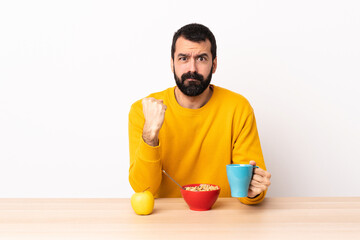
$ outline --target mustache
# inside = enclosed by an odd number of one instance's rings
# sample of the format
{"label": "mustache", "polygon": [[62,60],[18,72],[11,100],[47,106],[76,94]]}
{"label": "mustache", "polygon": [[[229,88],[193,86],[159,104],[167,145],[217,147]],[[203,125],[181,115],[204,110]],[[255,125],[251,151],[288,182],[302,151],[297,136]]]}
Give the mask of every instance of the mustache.
{"label": "mustache", "polygon": [[199,74],[196,72],[186,72],[188,73],[184,73],[181,77],[182,82],[183,82],[187,79],[193,79],[201,81],[205,80],[204,79],[204,77],[200,74]]}

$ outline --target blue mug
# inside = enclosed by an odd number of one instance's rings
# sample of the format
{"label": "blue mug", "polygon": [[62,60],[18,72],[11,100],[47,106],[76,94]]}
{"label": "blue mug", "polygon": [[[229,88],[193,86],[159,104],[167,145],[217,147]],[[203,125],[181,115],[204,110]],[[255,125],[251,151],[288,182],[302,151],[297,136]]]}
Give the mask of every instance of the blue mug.
{"label": "blue mug", "polygon": [[226,166],[228,181],[230,185],[231,192],[231,196],[234,197],[247,197],[248,192],[250,183],[252,179],[253,174],[253,170],[254,168],[258,168],[258,166],[254,166],[250,164],[228,164]]}

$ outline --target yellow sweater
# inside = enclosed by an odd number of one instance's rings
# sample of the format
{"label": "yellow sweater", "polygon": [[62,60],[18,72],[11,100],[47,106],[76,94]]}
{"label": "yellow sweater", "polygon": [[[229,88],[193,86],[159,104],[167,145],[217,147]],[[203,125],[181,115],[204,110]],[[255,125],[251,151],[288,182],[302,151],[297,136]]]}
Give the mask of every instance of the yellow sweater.
{"label": "yellow sweater", "polygon": [[[259,139],[253,110],[248,101],[241,95],[219,87],[213,85],[213,95],[206,105],[198,109],[189,109],[181,107],[176,101],[173,87],[161,92],[155,93],[148,96],[158,99],[162,99],[167,108],[163,125],[159,133],[159,146],[151,147],[142,140],[142,131],[145,120],[143,114],[141,100],[134,103],[131,107],[129,115],[129,137],[130,159],[129,180],[132,187],[136,192],[142,191],[148,188],[157,197],[181,197],[180,188],[166,176],[162,174],[162,168],[179,183],[183,185],[197,183],[207,183],[219,185],[221,189],[219,197],[231,197],[230,187],[227,178],[226,165],[231,163],[240,164],[248,164],[250,160],[255,160],[259,167],[266,170]],[[242,203],[249,204],[255,204],[261,202],[265,196],[266,192],[253,199],[247,198],[239,198]]]}

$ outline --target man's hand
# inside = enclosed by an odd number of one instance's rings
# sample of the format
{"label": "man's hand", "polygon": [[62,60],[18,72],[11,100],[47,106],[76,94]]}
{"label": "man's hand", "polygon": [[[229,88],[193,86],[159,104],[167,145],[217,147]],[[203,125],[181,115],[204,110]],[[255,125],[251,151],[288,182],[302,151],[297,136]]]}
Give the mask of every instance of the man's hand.
{"label": "man's hand", "polygon": [[145,122],[142,135],[144,142],[150,145],[151,146],[156,146],[159,144],[158,135],[161,128],[163,124],[165,115],[166,107],[167,106],[163,104],[163,100],[158,100],[154,98],[144,98],[142,101],[144,117],[145,117]]}
{"label": "man's hand", "polygon": [[[250,183],[249,191],[248,192],[248,196],[249,198],[253,198],[260,194],[262,192],[266,190],[270,186],[271,182],[270,183],[271,174],[268,172],[260,168],[255,168],[252,180]],[[256,166],[256,162],[254,161],[250,161],[250,164],[254,166]]]}

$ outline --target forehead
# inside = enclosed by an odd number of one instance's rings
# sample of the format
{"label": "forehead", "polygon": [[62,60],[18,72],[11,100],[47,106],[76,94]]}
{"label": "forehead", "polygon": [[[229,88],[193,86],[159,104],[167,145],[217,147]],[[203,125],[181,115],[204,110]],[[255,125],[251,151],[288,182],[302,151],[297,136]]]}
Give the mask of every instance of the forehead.
{"label": "forehead", "polygon": [[187,54],[193,54],[208,53],[210,56],[211,54],[211,44],[209,40],[207,38],[205,41],[195,42],[188,40],[183,37],[179,37],[176,42],[175,47],[175,55],[180,54],[178,53]]}

